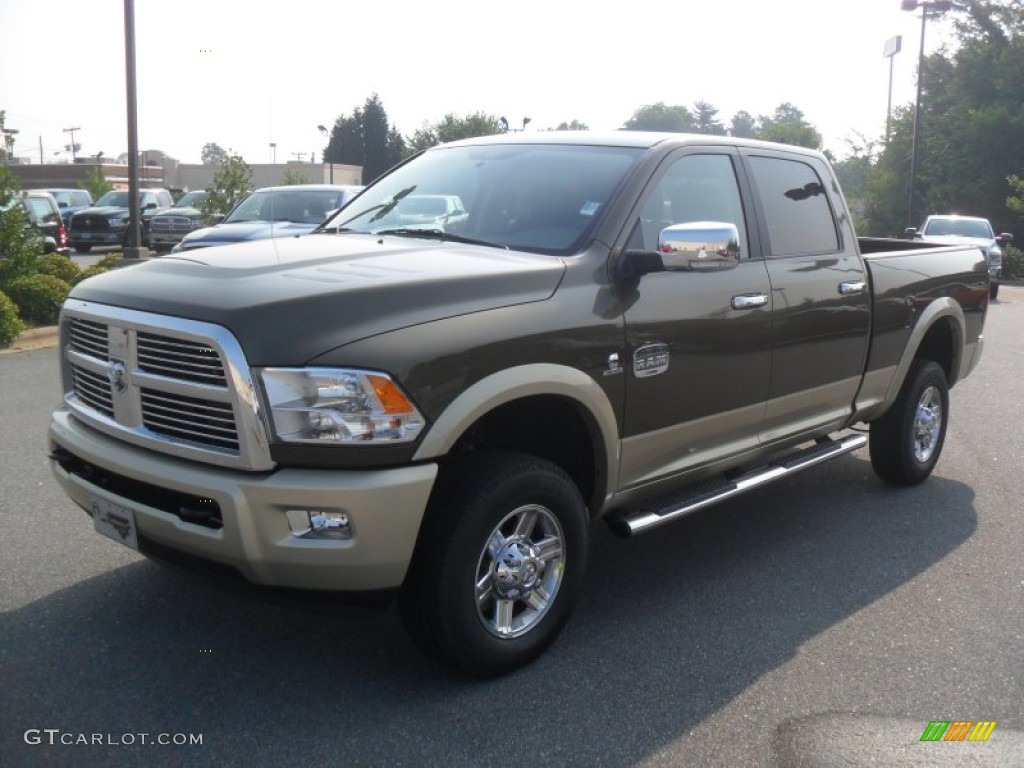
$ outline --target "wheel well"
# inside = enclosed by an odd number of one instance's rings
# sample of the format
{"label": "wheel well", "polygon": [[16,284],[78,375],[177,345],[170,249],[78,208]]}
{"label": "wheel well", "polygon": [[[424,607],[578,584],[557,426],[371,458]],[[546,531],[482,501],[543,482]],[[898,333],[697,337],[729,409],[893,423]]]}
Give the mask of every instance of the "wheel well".
{"label": "wheel well", "polygon": [[950,387],[953,383],[954,367],[954,330],[952,320],[944,318],[932,326],[927,332],[916,352],[915,358],[931,360],[939,364],[943,369]]}
{"label": "wheel well", "polygon": [[484,415],[466,431],[451,450],[450,455],[492,449],[514,450],[544,458],[562,468],[577,486],[585,503],[592,510],[597,508],[597,495],[603,493],[605,457],[596,425],[579,404],[569,398],[551,395],[527,397],[504,404]]}

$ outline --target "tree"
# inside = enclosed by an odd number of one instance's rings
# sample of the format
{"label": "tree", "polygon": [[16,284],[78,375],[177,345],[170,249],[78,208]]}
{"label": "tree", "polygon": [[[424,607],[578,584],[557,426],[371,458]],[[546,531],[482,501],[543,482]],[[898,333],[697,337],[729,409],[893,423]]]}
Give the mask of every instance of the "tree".
{"label": "tree", "polygon": [[1012,211],[1024,217],[1024,177],[1012,174],[1006,178],[1014,194],[1007,198],[1006,205]]}
{"label": "tree", "polygon": [[0,162],[6,162],[9,158],[13,157],[14,139],[14,134],[8,133],[5,126],[6,110],[0,110],[0,131],[3,135],[3,146],[0,146]]}
{"label": "tree", "polygon": [[732,118],[730,124],[729,135],[738,138],[755,138],[757,134],[757,122],[753,115],[748,112],[742,110],[735,113]]}
{"label": "tree", "polygon": [[688,108],[680,105],[668,106],[663,102],[641,107],[635,111],[633,115],[622,127],[626,130],[680,132],[691,132],[695,130],[696,126],[693,116]]}
{"label": "tree", "polygon": [[218,165],[222,166],[228,163],[230,157],[229,152],[223,149],[219,144],[211,142],[204,145],[201,151],[201,160],[204,165]]}
{"label": "tree", "polygon": [[286,168],[284,172],[282,181],[283,185],[293,185],[308,184],[309,180],[303,171],[290,168]]}
{"label": "tree", "polygon": [[226,160],[215,174],[200,209],[206,223],[212,223],[214,214],[227,214],[252,187],[252,169],[240,155],[229,153]]}
{"label": "tree", "polygon": [[702,100],[698,100],[694,105],[693,109],[695,124],[695,129],[697,133],[712,135],[725,135],[726,131],[723,125],[717,118],[718,110],[710,104]]}
{"label": "tree", "polygon": [[502,133],[502,127],[498,118],[492,115],[477,112],[460,118],[453,113],[448,113],[438,122],[424,126],[417,130],[407,143],[410,154],[439,144],[474,137]]}
{"label": "tree", "polygon": [[108,191],[112,190],[113,186],[106,178],[102,166],[96,165],[91,168],[87,175],[83,186],[90,194],[95,201]]}
{"label": "tree", "polygon": [[783,103],[776,108],[775,113],[771,116],[759,116],[758,122],[757,138],[764,140],[816,149],[820,149],[822,145],[822,138],[819,132],[809,123],[805,120],[803,112],[790,103]]}
{"label": "tree", "polygon": [[558,131],[584,131],[589,130],[589,126],[586,124],[574,118],[572,121],[567,123],[563,121],[553,130]]}
{"label": "tree", "polygon": [[337,119],[332,129],[329,141],[323,152],[324,162],[341,163],[363,166],[363,183],[369,183],[400,161],[405,153],[405,140],[397,130],[389,125],[386,112],[378,96],[375,92],[364,104],[362,108],[356,108],[349,117],[342,116]]}

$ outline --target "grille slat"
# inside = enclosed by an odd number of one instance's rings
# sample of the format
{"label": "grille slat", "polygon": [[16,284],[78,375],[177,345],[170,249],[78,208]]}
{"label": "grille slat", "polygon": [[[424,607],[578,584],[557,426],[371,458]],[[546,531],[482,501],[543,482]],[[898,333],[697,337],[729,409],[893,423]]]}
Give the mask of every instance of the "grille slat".
{"label": "grille slat", "polygon": [[113,417],[114,412],[112,398],[109,383],[106,379],[84,369],[78,366],[73,366],[72,370],[75,392],[80,399],[94,409],[99,411],[108,417]]}
{"label": "grille slat", "polygon": [[77,351],[104,361],[108,360],[109,354],[109,343],[106,325],[74,318],[71,325],[70,340],[71,347]]}
{"label": "grille slat", "polygon": [[223,364],[215,350],[208,346],[194,341],[160,336],[139,332],[138,337],[138,355],[140,367],[147,371],[185,380],[207,384],[226,386],[226,379]]}
{"label": "grille slat", "polygon": [[238,450],[238,438],[231,405],[147,389],[143,389],[142,394],[143,423],[151,431],[177,439],[182,439],[232,450]]}

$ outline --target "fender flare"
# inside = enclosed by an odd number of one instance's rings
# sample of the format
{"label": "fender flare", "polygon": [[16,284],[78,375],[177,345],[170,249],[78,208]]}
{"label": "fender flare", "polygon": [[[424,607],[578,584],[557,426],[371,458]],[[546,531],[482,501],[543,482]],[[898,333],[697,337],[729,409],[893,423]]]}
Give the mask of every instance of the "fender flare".
{"label": "fender flare", "polygon": [[938,322],[945,318],[952,318],[953,341],[948,386],[952,387],[960,377],[966,334],[966,323],[962,307],[954,298],[942,297],[934,300],[926,307],[912,330],[899,363],[885,395],[882,412],[887,411],[899,394],[911,365],[915,359],[925,337]]}
{"label": "fender flare", "polygon": [[618,423],[612,405],[605,393],[593,378],[577,369],[549,362],[518,366],[493,373],[473,384],[456,397],[430,427],[413,457],[414,461],[434,460],[447,454],[471,426],[492,410],[507,403],[533,396],[560,396],[577,402],[589,415],[603,443],[605,465],[602,469],[605,478],[604,487],[599,489],[598,497],[602,504],[592,512],[598,512],[608,498],[610,490],[618,487],[619,451]]}

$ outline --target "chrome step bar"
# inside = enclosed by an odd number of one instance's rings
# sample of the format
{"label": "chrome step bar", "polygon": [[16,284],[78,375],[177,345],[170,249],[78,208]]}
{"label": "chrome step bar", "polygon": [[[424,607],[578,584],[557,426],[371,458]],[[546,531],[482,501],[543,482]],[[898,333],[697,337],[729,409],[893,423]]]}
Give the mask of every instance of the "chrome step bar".
{"label": "chrome step bar", "polygon": [[859,449],[867,443],[866,435],[857,434],[844,437],[838,440],[827,440],[733,479],[711,487],[703,486],[701,490],[676,499],[661,509],[641,509],[610,517],[607,522],[613,532],[625,538],[640,532],[677,519],[760,486]]}

